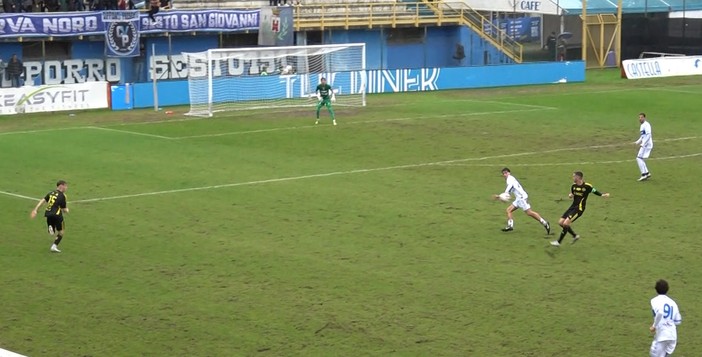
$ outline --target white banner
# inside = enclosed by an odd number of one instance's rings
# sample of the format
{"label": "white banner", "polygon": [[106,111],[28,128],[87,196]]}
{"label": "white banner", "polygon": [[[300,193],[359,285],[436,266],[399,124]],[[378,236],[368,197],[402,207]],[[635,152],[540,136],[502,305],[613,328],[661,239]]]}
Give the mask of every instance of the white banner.
{"label": "white banner", "polygon": [[[559,2],[558,0],[460,0],[474,10],[483,11],[493,11],[509,13],[528,13],[537,14],[560,15],[562,14],[562,9],[558,6]],[[565,1],[560,0],[560,4],[565,5]]]}
{"label": "white banner", "polygon": [[628,79],[636,79],[660,77],[683,76],[702,75],[702,56],[673,56],[669,57],[662,57],[642,59],[627,60],[623,61],[623,68]]}
{"label": "white banner", "polygon": [[108,82],[85,82],[87,83],[56,85],[28,86],[17,88],[0,88],[0,115],[5,115],[21,113],[27,113],[106,108],[108,107]]}

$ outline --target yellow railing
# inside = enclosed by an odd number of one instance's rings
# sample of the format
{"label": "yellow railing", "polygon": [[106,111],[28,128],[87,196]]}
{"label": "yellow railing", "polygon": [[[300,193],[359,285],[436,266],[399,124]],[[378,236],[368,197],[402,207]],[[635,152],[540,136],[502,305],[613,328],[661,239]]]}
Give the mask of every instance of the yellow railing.
{"label": "yellow railing", "polygon": [[439,26],[452,24],[463,25],[469,27],[517,63],[521,63],[523,56],[523,47],[483,16],[463,3],[454,3],[435,0],[424,0],[413,2],[387,2],[357,3],[324,3],[299,6],[294,8],[295,26],[296,31],[305,30],[337,28],[366,28],[408,26],[435,25]]}
{"label": "yellow railing", "polygon": [[[430,24],[441,24],[439,16],[432,11],[422,2],[381,2],[368,3],[324,3],[299,6],[294,8],[295,24],[295,30],[338,28],[344,29],[365,27],[365,28],[406,26],[410,25],[415,26]],[[452,21],[448,19],[449,23],[459,24],[459,18],[455,17]]]}

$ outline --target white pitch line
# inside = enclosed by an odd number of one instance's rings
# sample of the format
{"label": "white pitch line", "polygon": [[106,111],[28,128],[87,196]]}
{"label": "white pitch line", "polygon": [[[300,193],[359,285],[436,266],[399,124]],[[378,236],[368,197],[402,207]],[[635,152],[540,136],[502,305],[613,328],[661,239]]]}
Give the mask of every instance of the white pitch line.
{"label": "white pitch line", "polygon": [[173,119],[155,120],[151,121],[135,122],[131,123],[127,122],[109,124],[102,126],[104,128],[139,125],[160,124],[187,122],[191,121],[204,120],[211,119],[211,118],[192,116],[188,117],[178,118]]}
{"label": "white pitch line", "polygon": [[[624,88],[614,89],[585,91],[577,90],[550,92],[542,92],[524,93],[517,95],[508,95],[497,97],[499,99],[518,99],[528,97],[540,97],[538,96],[551,97],[568,96],[577,95],[600,94],[605,94],[625,92],[636,91],[648,91],[665,90],[669,88],[696,87],[701,86],[697,84],[690,84],[686,85],[678,85],[654,87],[644,87]],[[491,88],[483,88],[487,90]]]}
{"label": "white pitch line", "polygon": [[441,100],[440,102],[444,103],[457,102],[463,102],[484,103],[514,106],[520,106],[529,108],[533,108],[547,110],[556,110],[561,108],[540,105],[506,102],[494,100],[489,100],[469,99],[465,99],[459,99]]}
{"label": "white pitch line", "polygon": [[[343,125],[366,124],[399,121],[404,121],[424,119],[452,118],[459,117],[466,117],[503,114],[516,113],[521,113],[546,110],[552,110],[558,108],[546,107],[538,107],[540,108],[507,110],[484,112],[463,113],[453,114],[431,115],[393,118],[373,120],[353,121],[340,124]],[[260,129],[244,131],[239,131],[196,135],[176,137],[171,137],[171,139],[177,140],[201,138],[219,137],[223,136],[238,135],[257,133],[304,129],[317,127],[320,125],[304,125],[306,126],[282,127],[264,129]]]}
{"label": "white pitch line", "polygon": [[60,131],[75,130],[86,129],[90,129],[91,127],[82,126],[78,126],[76,127],[53,128],[48,129],[26,130],[20,131],[0,132],[0,136],[12,135],[17,134],[31,134],[49,132]]}
{"label": "white pitch line", "polygon": [[[511,167],[533,167],[556,166],[564,166],[585,165],[614,164],[630,162],[634,162],[636,159],[628,159],[624,160],[595,161],[575,162],[549,163],[534,163],[512,164],[508,165]],[[691,154],[650,158],[647,160],[666,160],[681,159],[693,157],[702,156],[702,153],[695,153]],[[444,164],[441,166],[451,166],[474,167],[494,167],[499,164],[476,164],[454,163]]]}
{"label": "white pitch line", "polygon": [[169,140],[173,140],[175,138],[153,134],[124,130],[95,126],[92,126],[87,128],[98,130],[108,131],[120,133],[125,134],[135,135],[149,137]]}
{"label": "white pitch line", "polygon": [[[248,186],[272,183],[302,180],[306,179],[364,173],[402,169],[444,165],[472,161],[483,161],[492,159],[523,156],[568,151],[572,151],[631,145],[631,143],[617,144],[596,145],[581,147],[571,147],[511,154],[505,154],[473,158],[469,158],[422,163],[391,166],[375,168],[359,169],[297,176],[233,183],[179,189],[158,191],[123,195],[72,201],[74,203],[85,203],[130,198],[168,194],[197,191],[244,186]],[[689,137],[685,138],[659,139],[658,142],[686,140],[695,139],[699,137]]]}
{"label": "white pitch line", "polygon": [[[497,96],[496,99],[508,99],[543,96],[547,97],[590,94],[603,94],[644,90],[654,91],[659,90],[665,91],[671,88],[698,87],[701,85],[695,84],[689,84],[685,85],[666,86],[656,87],[643,87],[616,89],[585,91],[578,90],[574,91],[542,92],[537,92],[525,94],[513,95]],[[181,118],[130,123],[109,124],[98,128],[108,128],[118,126],[144,125],[153,124],[164,124],[178,122],[183,122],[201,120],[207,120],[206,118],[194,117]],[[77,127],[52,128],[42,129],[4,132],[0,132],[0,136],[6,135],[39,133],[44,132],[97,128],[96,126],[89,127],[83,126]],[[246,115],[229,115],[213,119],[223,119],[237,117]],[[509,103],[505,102],[503,104],[508,104],[530,106],[527,104]],[[288,111],[273,111],[267,113],[273,113],[286,112]],[[457,102],[465,100],[455,96]],[[544,107],[545,110],[547,108],[560,109],[555,107]],[[493,88],[480,88],[484,90],[495,89]],[[289,128],[282,128],[279,130],[289,130]],[[173,139],[170,136],[164,138]],[[388,106],[388,104],[384,104],[381,106]],[[468,90],[477,90],[475,89],[465,89]],[[416,92],[407,92],[411,94]],[[252,111],[246,111],[247,114]],[[480,102],[480,100],[475,101]]]}
{"label": "white pitch line", "polygon": [[[311,125],[288,127],[280,127],[264,129],[207,134],[177,137],[172,137],[118,129],[114,129],[114,126],[87,126],[63,128],[45,129],[25,131],[19,131],[0,133],[0,135],[23,134],[28,134],[57,131],[86,129],[110,131],[169,140],[176,140],[225,136],[294,130],[306,129],[315,127],[315,125]],[[455,117],[462,117],[492,115],[528,112],[546,110],[555,110],[555,107],[547,107],[535,106],[531,109],[521,109],[481,112],[418,116],[393,118],[373,120],[355,121],[346,122],[342,125],[362,124],[425,119],[431,119]],[[185,118],[182,120],[177,119],[173,120],[127,124],[122,125],[158,124],[162,123],[177,122],[195,120],[202,120],[202,118]],[[528,107],[531,105],[522,105]]]}
{"label": "white pitch line", "polygon": [[657,91],[661,91],[677,93],[689,94],[694,95],[698,95],[702,94],[702,91],[689,91],[677,89],[667,88],[651,88],[647,90]]}
{"label": "white pitch line", "polygon": [[19,198],[35,201],[38,201],[38,199],[36,198],[14,193],[4,191],[0,191],[0,194],[14,197]]}
{"label": "white pitch line", "polygon": [[[323,177],[382,171],[430,166],[453,165],[459,165],[463,162],[474,161],[483,161],[492,159],[523,156],[568,151],[572,151],[588,149],[595,149],[630,145],[630,143],[618,144],[613,144],[597,145],[581,147],[573,147],[553,149],[547,150],[488,156],[475,158],[468,158],[425,163],[412,164],[375,168],[351,170],[289,177],[234,183],[160,191],[88,199],[71,201],[74,203],[84,203],[129,198],[185,192],[187,192],[243,186],[256,185],[268,183],[291,181]],[[695,136],[693,137],[687,137],[664,139],[658,139],[657,142],[668,142],[686,140],[692,140],[700,137]],[[37,200],[34,198],[4,191],[0,191],[1,194],[24,199]],[[684,157],[702,156],[702,152],[697,154],[691,154]],[[486,166],[494,166],[499,164],[483,164]],[[512,166],[525,166],[517,164]],[[668,158],[657,158],[663,160]],[[677,157],[668,157],[672,159]]]}
{"label": "white pitch line", "polygon": [[25,357],[27,356],[23,355],[4,349],[0,348],[0,357]]}

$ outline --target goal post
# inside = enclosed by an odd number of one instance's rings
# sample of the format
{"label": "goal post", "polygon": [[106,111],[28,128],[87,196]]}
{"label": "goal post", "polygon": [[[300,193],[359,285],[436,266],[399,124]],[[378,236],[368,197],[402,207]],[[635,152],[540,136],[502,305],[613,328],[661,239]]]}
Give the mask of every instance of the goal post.
{"label": "goal post", "polygon": [[343,44],[304,46],[215,49],[195,53],[187,52],[183,53],[188,69],[190,111],[186,114],[198,116],[211,116],[216,112],[235,110],[277,108],[308,107],[317,103],[315,88],[324,77],[332,87],[336,99],[335,106],[365,106],[367,81],[366,64],[366,49],[364,43]]}

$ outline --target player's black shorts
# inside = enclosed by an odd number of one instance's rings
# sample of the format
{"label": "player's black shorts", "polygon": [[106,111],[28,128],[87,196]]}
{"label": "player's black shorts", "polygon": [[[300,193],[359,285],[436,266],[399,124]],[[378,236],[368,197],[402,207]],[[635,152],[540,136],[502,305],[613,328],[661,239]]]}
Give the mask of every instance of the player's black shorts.
{"label": "player's black shorts", "polygon": [[578,219],[578,218],[584,214],[584,210],[580,210],[579,207],[575,206],[577,207],[570,207],[561,217],[561,218],[566,219],[566,218],[570,219],[571,222],[573,222]]}
{"label": "player's black shorts", "polygon": [[47,229],[49,229],[50,234],[52,230],[55,232],[63,231],[64,229],[64,220],[63,215],[56,215],[54,216],[50,216],[46,217],[47,223]]}

